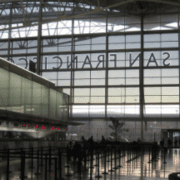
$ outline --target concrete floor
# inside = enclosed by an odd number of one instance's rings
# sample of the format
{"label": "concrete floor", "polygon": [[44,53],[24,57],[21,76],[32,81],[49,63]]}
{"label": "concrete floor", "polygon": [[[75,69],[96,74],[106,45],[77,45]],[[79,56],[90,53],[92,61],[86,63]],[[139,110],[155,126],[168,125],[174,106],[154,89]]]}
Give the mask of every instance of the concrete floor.
{"label": "concrete floor", "polygon": [[[159,179],[161,180],[168,179],[168,175],[174,172],[180,172],[180,148],[172,148],[167,150],[166,162],[168,163],[164,163],[164,156],[162,151],[158,155],[159,159],[155,162],[148,163],[149,159],[149,155],[148,151],[143,155],[132,161],[128,163],[126,162],[128,158],[127,154],[121,158],[121,167],[112,172],[109,171],[111,166],[111,162],[107,162],[106,167],[107,175],[103,175],[104,169],[104,157],[100,158],[99,165],[99,173],[102,177],[99,179],[105,180],[131,180],[129,179],[135,180],[139,180],[141,179],[146,180]],[[95,178],[98,174],[98,167],[95,165],[93,169],[89,168],[86,170],[84,170],[84,162],[82,165],[81,178],[79,173],[77,173],[77,163],[74,163],[71,159],[69,166],[69,173],[73,176],[66,176],[68,172],[68,168],[66,167],[67,163],[65,155],[62,158],[62,177],[66,180],[89,180],[91,171],[92,170],[92,179],[95,180],[99,178]],[[41,166],[39,161],[39,169],[40,175],[34,175],[37,171],[37,162],[35,159],[33,162],[34,169],[30,169],[31,163],[32,163],[31,159],[25,159],[25,176],[26,176],[25,180],[45,180],[45,173],[46,171],[45,166],[45,162],[43,162],[43,166]],[[21,160],[19,159],[14,160],[10,159],[10,167],[9,180],[21,180],[20,175],[21,177]],[[0,163],[0,180],[7,180],[6,177],[7,176],[6,172],[7,162],[4,158]],[[48,172],[47,173],[47,180],[55,180],[55,164],[53,159],[52,161],[51,168],[51,172],[49,172],[49,167],[47,167]],[[93,165],[97,164],[96,163],[96,158],[94,155],[94,160]],[[115,167],[115,161],[112,161],[112,167]],[[57,179],[59,180],[59,172],[57,169]],[[117,158],[116,165],[119,165],[119,161]],[[91,163],[87,162],[87,168],[90,164]],[[108,156],[107,159],[108,161]]]}

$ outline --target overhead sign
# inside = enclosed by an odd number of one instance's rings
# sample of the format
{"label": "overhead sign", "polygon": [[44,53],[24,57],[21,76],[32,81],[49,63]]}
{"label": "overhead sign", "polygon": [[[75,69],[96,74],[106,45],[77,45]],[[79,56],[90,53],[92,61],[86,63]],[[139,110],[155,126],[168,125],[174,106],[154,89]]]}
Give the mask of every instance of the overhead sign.
{"label": "overhead sign", "polygon": [[[106,58],[105,54],[99,54],[95,53],[92,57],[88,54],[84,54],[74,55],[72,58],[71,55],[64,56],[66,55],[44,56],[43,55],[42,64],[42,70],[52,70],[57,71],[63,69],[69,70],[74,69],[101,69],[106,67]],[[114,68],[125,67],[139,67],[139,62],[141,58],[141,52],[129,53],[127,51],[125,56],[125,52],[120,52],[118,53],[109,53],[108,62],[108,67]],[[160,60],[157,56],[157,52],[149,52],[149,53],[148,57],[145,57],[144,62],[144,66],[147,67],[151,66],[158,67],[163,67],[161,66],[167,67],[172,66],[171,60],[175,61],[171,57],[171,53],[173,53],[174,52],[169,52],[163,51],[165,52],[161,52],[161,58]],[[33,61],[27,58],[20,58],[14,62],[13,58],[9,61],[18,63],[20,60],[22,65],[23,62],[25,68],[29,67],[28,66]],[[34,66],[37,63],[33,62]],[[35,56],[33,59],[37,59]],[[177,67],[180,64],[176,64]]]}

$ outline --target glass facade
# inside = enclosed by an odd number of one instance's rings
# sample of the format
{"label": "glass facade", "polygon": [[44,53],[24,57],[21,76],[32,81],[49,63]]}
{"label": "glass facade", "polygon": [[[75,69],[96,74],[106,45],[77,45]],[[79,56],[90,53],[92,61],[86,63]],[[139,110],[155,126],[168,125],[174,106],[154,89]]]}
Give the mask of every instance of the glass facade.
{"label": "glass facade", "polygon": [[[96,127],[90,119],[96,119],[106,123],[102,131],[108,134],[108,118],[113,117],[119,118],[127,123],[132,129],[131,133],[141,133],[141,128],[145,129],[144,138],[148,133],[150,138],[156,132],[159,141],[161,138],[161,129],[172,127],[166,124],[167,120],[173,127],[180,126],[178,121],[180,105],[179,87],[180,77],[179,67],[180,45],[180,13],[179,6],[166,2],[165,4],[151,3],[147,4],[147,13],[142,10],[138,15],[137,7],[133,3],[125,4],[113,5],[109,8],[100,7],[101,10],[97,11],[96,5],[76,2],[72,3],[66,3],[62,2],[58,7],[58,2],[52,2],[43,6],[38,2],[34,4],[36,8],[29,10],[28,9],[33,2],[24,2],[24,8],[28,10],[24,13],[34,24],[30,26],[21,27],[22,24],[12,24],[13,28],[9,28],[7,24],[2,21],[0,47],[1,56],[25,68],[29,69],[29,59],[37,63],[37,72],[51,81],[55,83],[57,87],[62,88],[64,92],[70,95],[69,113],[71,119],[92,123],[91,125]],[[17,8],[5,6],[5,9],[12,19],[12,22],[16,22],[17,18],[14,14]],[[58,20],[65,11],[69,17],[63,16]],[[32,13],[38,16],[36,18],[29,16]],[[51,23],[47,17],[47,13],[51,18]],[[52,91],[52,98],[56,98]],[[44,23],[38,24],[39,20]],[[80,134],[84,134],[79,129]],[[2,14],[4,17],[8,14]]]}
{"label": "glass facade", "polygon": [[[35,115],[44,118],[54,119],[62,121],[68,121],[68,108],[69,110],[68,103],[68,95],[57,91],[54,89],[48,87],[48,84],[47,86],[37,82],[32,79],[29,79],[21,76],[11,71],[12,70],[9,71],[4,68],[2,68],[4,64],[2,64],[4,60],[0,60],[0,85],[1,83],[0,90],[0,109],[15,112],[21,113],[29,115]],[[18,71],[22,71],[21,69],[16,67]],[[27,74],[26,70],[22,73]],[[11,64],[11,68],[13,69],[13,67]],[[45,83],[48,83],[47,79]],[[29,75],[30,77],[30,72]]]}

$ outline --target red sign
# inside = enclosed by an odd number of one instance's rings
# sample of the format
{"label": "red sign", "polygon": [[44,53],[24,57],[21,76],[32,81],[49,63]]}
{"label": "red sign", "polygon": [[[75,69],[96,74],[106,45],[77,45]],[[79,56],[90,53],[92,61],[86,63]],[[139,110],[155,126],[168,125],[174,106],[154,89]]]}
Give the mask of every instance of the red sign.
{"label": "red sign", "polygon": [[23,124],[22,127],[26,127],[26,124]]}
{"label": "red sign", "polygon": [[57,130],[61,129],[59,128],[58,126]]}
{"label": "red sign", "polygon": [[56,127],[52,126],[52,130],[55,130],[55,128]]}
{"label": "red sign", "polygon": [[42,124],[41,129],[45,129],[45,126],[43,125]]}
{"label": "red sign", "polygon": [[35,125],[35,126],[38,130],[39,126],[39,125]]}

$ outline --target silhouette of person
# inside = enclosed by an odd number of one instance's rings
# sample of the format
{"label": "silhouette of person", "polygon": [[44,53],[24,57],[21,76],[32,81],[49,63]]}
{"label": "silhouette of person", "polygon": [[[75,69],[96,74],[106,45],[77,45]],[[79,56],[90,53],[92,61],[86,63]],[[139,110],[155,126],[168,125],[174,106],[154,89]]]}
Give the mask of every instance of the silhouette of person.
{"label": "silhouette of person", "polygon": [[169,137],[168,142],[168,146],[171,146],[172,144],[172,142]]}
{"label": "silhouette of person", "polygon": [[70,140],[67,146],[67,157],[68,161],[70,161],[72,154],[72,142]]}
{"label": "silhouette of person", "polygon": [[101,143],[105,143],[106,141],[104,137],[105,136],[102,136]]}
{"label": "silhouette of person", "polygon": [[76,141],[73,148],[73,152],[74,162],[76,162],[76,159],[79,158],[81,159],[81,149],[82,151],[81,147],[82,149],[81,145],[77,142]]}
{"label": "silhouette of person", "polygon": [[85,140],[84,136],[82,136],[81,139],[82,142],[86,142],[86,138]]}
{"label": "silhouette of person", "polygon": [[160,145],[163,146],[164,144],[164,139],[163,139],[160,141]]}
{"label": "silhouette of person", "polygon": [[177,142],[178,144],[177,138],[175,138],[175,147],[177,147]]}

